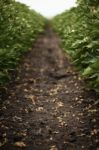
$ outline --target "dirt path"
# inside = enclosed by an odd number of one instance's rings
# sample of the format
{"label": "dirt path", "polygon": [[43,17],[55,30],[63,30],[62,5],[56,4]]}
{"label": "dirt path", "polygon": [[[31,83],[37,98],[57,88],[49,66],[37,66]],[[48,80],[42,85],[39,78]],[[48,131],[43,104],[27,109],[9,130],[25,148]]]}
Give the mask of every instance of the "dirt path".
{"label": "dirt path", "polygon": [[90,91],[85,91],[84,84],[78,75],[74,70],[68,59],[59,47],[59,40],[53,31],[49,28],[47,28],[37,41],[33,47],[33,49],[24,59],[18,69],[18,74],[16,80],[12,82],[7,90],[7,95],[5,101],[5,93],[1,92],[1,97],[3,100],[2,107],[0,111],[0,150],[22,150],[20,149],[29,150],[99,150],[98,125],[99,114],[98,109],[94,106],[94,102],[96,98],[94,92]]}

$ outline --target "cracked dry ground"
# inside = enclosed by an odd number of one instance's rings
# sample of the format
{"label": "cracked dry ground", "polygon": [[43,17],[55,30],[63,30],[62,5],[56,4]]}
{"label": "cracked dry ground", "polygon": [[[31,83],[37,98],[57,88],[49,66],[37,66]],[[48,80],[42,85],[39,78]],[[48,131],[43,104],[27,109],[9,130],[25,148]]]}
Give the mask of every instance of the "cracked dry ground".
{"label": "cracked dry ground", "polygon": [[98,124],[99,114],[97,107],[94,104],[96,96],[92,91],[85,90],[85,86],[83,81],[82,81],[72,65],[71,64],[69,59],[59,47],[60,42],[57,36],[50,28],[47,28],[38,39],[35,43],[31,52],[30,52],[25,56],[17,70],[17,76],[15,80],[7,87],[5,96],[5,91],[1,91],[2,105],[0,112],[0,150],[22,150],[20,149],[29,150],[99,150]]}

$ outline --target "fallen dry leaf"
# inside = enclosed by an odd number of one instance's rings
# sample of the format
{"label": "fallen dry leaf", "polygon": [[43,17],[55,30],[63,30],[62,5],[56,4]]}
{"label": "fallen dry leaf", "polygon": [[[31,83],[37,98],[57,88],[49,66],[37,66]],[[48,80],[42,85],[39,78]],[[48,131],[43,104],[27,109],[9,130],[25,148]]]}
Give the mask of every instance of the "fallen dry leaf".
{"label": "fallen dry leaf", "polygon": [[29,95],[25,97],[28,98],[32,101],[32,102],[35,106],[36,97],[33,95]]}
{"label": "fallen dry leaf", "polygon": [[93,131],[91,131],[91,135],[95,135],[98,134],[98,130],[97,129],[93,129]]}
{"label": "fallen dry leaf", "polygon": [[40,107],[36,108],[36,110],[37,112],[44,111],[44,108],[43,107]]}
{"label": "fallen dry leaf", "polygon": [[16,141],[15,146],[22,148],[26,147],[26,144],[24,142],[20,141],[18,142],[17,143]]}
{"label": "fallen dry leaf", "polygon": [[89,109],[88,112],[91,113],[96,113],[98,111],[95,109]]}
{"label": "fallen dry leaf", "polygon": [[52,146],[51,146],[50,150],[58,150],[56,146],[54,145]]}
{"label": "fallen dry leaf", "polygon": [[61,102],[57,102],[57,107],[60,108],[58,107],[63,107],[65,105]]}

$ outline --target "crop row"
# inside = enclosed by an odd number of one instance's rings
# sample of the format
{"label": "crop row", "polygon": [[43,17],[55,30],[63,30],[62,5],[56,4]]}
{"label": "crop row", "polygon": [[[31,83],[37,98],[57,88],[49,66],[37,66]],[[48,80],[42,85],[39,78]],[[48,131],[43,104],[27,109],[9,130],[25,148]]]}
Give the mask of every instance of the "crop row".
{"label": "crop row", "polygon": [[45,20],[41,15],[30,9],[25,5],[18,2],[16,2],[13,0],[0,0],[0,85],[1,85],[7,82],[10,78],[10,73],[16,66],[19,60],[23,53],[24,53],[30,49],[33,42],[36,38],[39,33],[43,31]]}
{"label": "crop row", "polygon": [[53,20],[54,29],[57,31],[61,38],[63,45],[65,51],[72,57],[73,61],[77,68],[80,72],[82,76],[89,83],[90,87],[96,91],[97,92],[99,92],[99,1],[97,0],[78,0],[77,2],[77,6],[72,8],[73,9],[68,10],[61,14],[55,17]]}

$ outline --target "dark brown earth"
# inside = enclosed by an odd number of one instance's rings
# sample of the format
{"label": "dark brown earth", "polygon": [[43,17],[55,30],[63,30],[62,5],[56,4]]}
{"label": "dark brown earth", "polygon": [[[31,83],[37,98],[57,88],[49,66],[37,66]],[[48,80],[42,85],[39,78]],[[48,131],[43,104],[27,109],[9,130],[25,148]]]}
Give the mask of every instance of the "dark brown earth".
{"label": "dark brown earth", "polygon": [[0,94],[1,99],[0,103],[2,104],[0,111],[0,150],[63,150],[99,150],[99,128],[98,124],[99,118],[99,110],[95,104],[96,96],[94,92],[89,90],[85,90],[85,83],[81,79],[71,63],[69,57],[64,54],[60,47],[60,41],[56,34],[48,27],[43,34],[39,37],[37,41],[34,45],[32,51],[25,56],[17,70],[18,70],[17,77],[10,84],[6,89],[6,94],[4,89]]}

